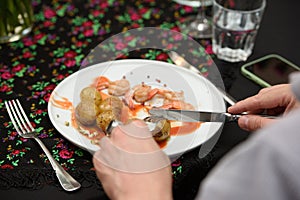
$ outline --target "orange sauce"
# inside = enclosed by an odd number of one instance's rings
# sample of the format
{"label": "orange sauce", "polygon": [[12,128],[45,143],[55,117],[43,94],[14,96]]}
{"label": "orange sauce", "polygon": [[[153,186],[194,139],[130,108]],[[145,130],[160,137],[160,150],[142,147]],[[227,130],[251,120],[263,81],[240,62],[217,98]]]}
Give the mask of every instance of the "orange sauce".
{"label": "orange sauce", "polygon": [[56,99],[53,97],[52,96],[50,100],[53,104],[53,105],[59,108],[66,110],[72,110],[73,108],[73,106],[72,101],[71,103],[68,99],[64,97],[59,97],[62,99],[60,100]]}
{"label": "orange sauce", "polygon": [[201,122],[182,122],[182,125],[181,126],[177,126],[171,127],[170,134],[172,136],[177,136],[189,134],[193,132],[201,126]]}
{"label": "orange sauce", "polygon": [[157,143],[161,149],[166,147],[167,145],[167,141],[169,140],[163,140],[165,141],[157,142]]}

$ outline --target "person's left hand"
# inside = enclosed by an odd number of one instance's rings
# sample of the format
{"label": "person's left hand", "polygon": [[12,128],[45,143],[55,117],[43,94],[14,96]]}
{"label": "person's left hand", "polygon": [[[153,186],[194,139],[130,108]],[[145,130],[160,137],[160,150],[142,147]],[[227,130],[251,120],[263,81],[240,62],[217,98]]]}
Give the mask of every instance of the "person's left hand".
{"label": "person's left hand", "polygon": [[144,199],[172,199],[172,176],[169,158],[162,152],[152,136],[145,123],[141,121],[134,121],[127,125],[119,126],[113,130],[110,138],[106,137],[102,138],[99,143],[101,149],[94,154],[93,161],[97,175],[101,182],[107,195],[112,199]]}

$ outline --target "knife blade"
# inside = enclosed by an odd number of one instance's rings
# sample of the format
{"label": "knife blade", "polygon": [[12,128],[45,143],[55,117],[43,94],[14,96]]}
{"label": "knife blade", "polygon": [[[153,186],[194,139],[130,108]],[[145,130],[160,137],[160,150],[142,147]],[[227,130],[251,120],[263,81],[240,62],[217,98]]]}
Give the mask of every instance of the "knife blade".
{"label": "knife blade", "polygon": [[184,110],[164,109],[150,109],[149,112],[152,116],[165,119],[177,121],[192,122],[221,122],[234,121],[239,120],[237,119],[243,115],[236,115],[224,112],[218,112],[198,111]]}
{"label": "knife blade", "polygon": [[[171,59],[176,65],[181,66],[194,72],[205,78],[206,78],[196,67],[192,65],[181,56],[177,53],[173,51],[169,51],[168,54]],[[223,98],[228,104],[233,105],[237,102],[233,97],[228,94],[225,90],[219,87],[217,87],[218,90]]]}

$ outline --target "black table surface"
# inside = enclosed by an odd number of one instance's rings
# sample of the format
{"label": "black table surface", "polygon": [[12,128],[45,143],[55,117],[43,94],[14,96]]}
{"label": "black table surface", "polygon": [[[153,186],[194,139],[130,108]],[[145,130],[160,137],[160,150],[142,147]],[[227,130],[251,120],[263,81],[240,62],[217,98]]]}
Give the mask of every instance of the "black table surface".
{"label": "black table surface", "polygon": [[[300,6],[300,1],[292,0],[282,1],[278,0],[267,1],[267,6],[263,18],[260,29],[257,36],[253,53],[249,58],[247,62],[254,60],[268,54],[275,53],[283,56],[297,65],[300,65],[300,59],[297,52],[300,48],[300,43],[298,39],[300,35],[300,23],[298,20],[300,16],[299,8]],[[180,164],[184,170],[177,176],[173,187],[174,199],[193,199],[202,180],[222,157],[236,146],[248,138],[251,134],[240,129],[236,123],[226,123],[223,128],[221,135],[217,143],[211,152],[206,157],[199,159],[193,151],[186,153],[183,157]],[[62,190],[57,183],[53,184],[46,184],[40,187],[16,187],[12,184],[10,188],[6,188],[2,185],[0,189],[0,198],[22,199],[108,199],[99,183],[98,184],[93,171],[90,173],[86,172],[86,176],[91,177],[87,186],[75,192],[68,193]],[[257,93],[262,88],[244,77],[240,71],[240,67],[246,62],[235,63],[230,63],[219,60],[214,57],[215,62],[224,79],[226,89],[235,99],[240,100]],[[170,3],[170,9],[178,9],[178,5],[174,2],[170,1],[166,1],[168,6]],[[1,61],[0,70],[3,66],[3,62],[6,65],[11,63],[5,61],[4,54],[0,56]],[[1,45],[0,53],[7,52],[10,48],[5,45]],[[1,126],[1,138],[5,137],[4,126]],[[85,160],[91,160],[92,156],[85,152]],[[7,172],[9,175],[8,169],[1,168],[2,175]],[[0,152],[0,161],[7,152]],[[165,13],[160,16],[168,17],[169,13]],[[7,119],[7,114],[1,113],[1,120],[4,115]],[[5,100],[3,93],[0,100]],[[87,166],[92,168],[90,161]],[[51,167],[46,169],[51,173]],[[20,170],[16,166],[13,170]],[[81,2],[76,0],[76,4]],[[47,5],[51,5],[50,0]],[[4,179],[0,177],[0,182]],[[182,9],[186,7],[179,6]],[[16,175],[12,178],[18,178]],[[79,165],[76,169],[80,168]]]}

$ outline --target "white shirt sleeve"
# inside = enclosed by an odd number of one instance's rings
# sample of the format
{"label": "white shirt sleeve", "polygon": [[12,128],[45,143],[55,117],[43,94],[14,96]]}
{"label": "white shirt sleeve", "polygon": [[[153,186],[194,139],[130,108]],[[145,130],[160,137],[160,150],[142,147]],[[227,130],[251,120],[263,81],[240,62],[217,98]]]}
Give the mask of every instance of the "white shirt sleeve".
{"label": "white shirt sleeve", "polygon": [[205,200],[269,200],[287,200],[300,199],[300,110],[297,110],[291,115],[277,123],[270,126],[254,135],[245,142],[230,153],[217,165],[203,182],[196,199]]}

